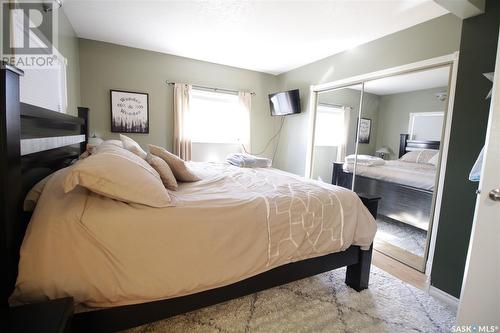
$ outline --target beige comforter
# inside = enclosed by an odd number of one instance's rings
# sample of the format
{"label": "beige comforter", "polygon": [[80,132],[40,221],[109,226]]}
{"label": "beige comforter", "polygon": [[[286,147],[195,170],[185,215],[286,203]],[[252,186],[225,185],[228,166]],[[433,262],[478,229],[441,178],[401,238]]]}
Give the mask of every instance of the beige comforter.
{"label": "beige comforter", "polygon": [[175,200],[176,207],[154,208],[115,201],[79,188],[67,194],[63,193],[62,183],[68,171],[64,169],[54,174],[45,187],[28,228],[22,247],[16,288],[11,298],[12,303],[25,302],[72,295],[77,303],[98,307],[104,307],[137,303],[180,296],[230,284],[286,263],[343,250],[353,244],[368,247],[372,242],[376,229],[374,220],[357,196],[349,190],[308,180],[274,169],[244,169],[225,164],[203,163],[191,163],[190,167],[201,177],[202,181],[181,184],[178,192],[171,192]]}

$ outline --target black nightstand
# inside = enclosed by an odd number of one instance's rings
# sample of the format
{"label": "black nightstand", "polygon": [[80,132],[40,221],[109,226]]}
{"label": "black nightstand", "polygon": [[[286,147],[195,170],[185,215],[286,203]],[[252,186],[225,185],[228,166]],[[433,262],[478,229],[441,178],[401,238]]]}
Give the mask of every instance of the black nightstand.
{"label": "black nightstand", "polygon": [[74,309],[73,302],[73,298],[69,297],[14,307],[10,307],[8,311],[7,332],[23,333],[40,332],[45,332],[50,333],[55,332],[59,333],[70,332],[70,324]]}
{"label": "black nightstand", "polygon": [[356,192],[363,203],[368,209],[375,219],[377,218],[378,206],[379,201],[381,198],[381,196],[377,195],[362,193],[360,193]]}

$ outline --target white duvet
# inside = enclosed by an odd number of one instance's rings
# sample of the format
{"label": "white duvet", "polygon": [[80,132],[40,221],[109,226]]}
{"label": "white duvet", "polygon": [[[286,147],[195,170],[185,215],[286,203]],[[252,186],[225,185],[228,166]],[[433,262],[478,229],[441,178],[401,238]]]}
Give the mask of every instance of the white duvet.
{"label": "white duvet", "polygon": [[[358,164],[356,167],[356,174],[367,177],[386,181],[409,186],[421,189],[434,191],[436,172],[436,167],[430,164],[406,162],[398,160],[386,160],[384,165],[375,165],[367,166]],[[349,172],[353,172],[353,164],[344,163],[343,170]]]}

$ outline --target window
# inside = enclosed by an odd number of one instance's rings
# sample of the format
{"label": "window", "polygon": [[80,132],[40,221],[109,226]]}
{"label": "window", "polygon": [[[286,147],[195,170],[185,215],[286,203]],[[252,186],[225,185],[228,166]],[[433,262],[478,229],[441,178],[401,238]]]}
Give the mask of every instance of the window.
{"label": "window", "polygon": [[421,112],[419,113],[410,113],[409,119],[410,119],[408,131],[411,140],[422,140],[441,141],[441,134],[443,126],[444,118],[444,112]]}
{"label": "window", "polygon": [[249,115],[240,105],[238,95],[201,90],[193,88],[191,93],[190,106],[190,118],[189,120],[192,142],[197,143],[217,143],[244,144],[249,141]]}
{"label": "window", "polygon": [[344,139],[344,133],[345,129],[344,122],[344,109],[324,104],[319,104],[317,108],[315,135],[315,146],[342,146]]}
{"label": "window", "polygon": [[[40,54],[26,55],[21,54],[16,56],[15,65],[24,71],[24,75],[20,77],[20,100],[21,102],[38,106],[52,110],[65,113],[67,108],[66,58],[53,46],[52,53],[46,53],[49,51],[44,51]],[[46,48],[48,44],[48,40],[43,40],[31,31],[26,36],[25,31],[25,23],[31,27],[36,25],[26,16],[22,10],[13,10],[12,25],[12,32],[15,44],[20,45],[24,44],[24,38],[28,38],[30,47]]]}

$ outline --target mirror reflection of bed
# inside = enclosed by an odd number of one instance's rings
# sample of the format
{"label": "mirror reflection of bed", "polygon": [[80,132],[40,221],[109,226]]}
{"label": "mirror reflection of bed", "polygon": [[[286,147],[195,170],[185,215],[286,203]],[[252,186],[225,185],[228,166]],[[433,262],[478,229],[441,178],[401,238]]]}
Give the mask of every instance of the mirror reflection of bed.
{"label": "mirror reflection of bed", "polygon": [[374,80],[332,91],[327,91],[319,93],[316,113],[311,178],[352,189],[356,191],[381,197],[377,221],[378,230],[374,245],[375,249],[420,271],[425,271],[428,248],[432,226],[432,215],[434,208],[434,190],[437,183],[440,154],[440,145],[446,113],[449,70],[447,66]]}

